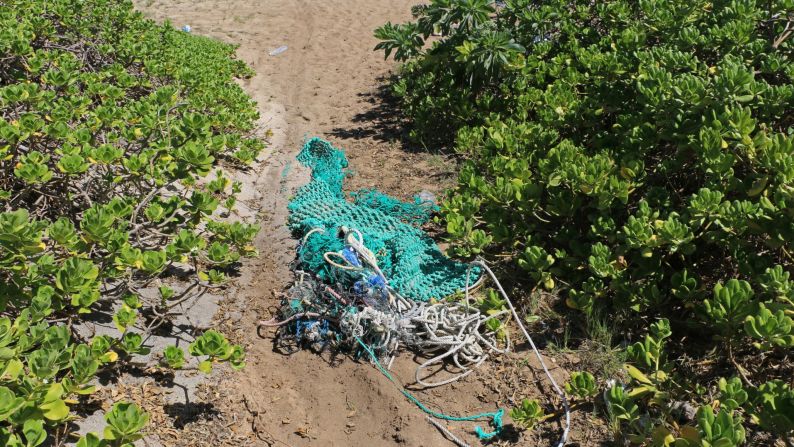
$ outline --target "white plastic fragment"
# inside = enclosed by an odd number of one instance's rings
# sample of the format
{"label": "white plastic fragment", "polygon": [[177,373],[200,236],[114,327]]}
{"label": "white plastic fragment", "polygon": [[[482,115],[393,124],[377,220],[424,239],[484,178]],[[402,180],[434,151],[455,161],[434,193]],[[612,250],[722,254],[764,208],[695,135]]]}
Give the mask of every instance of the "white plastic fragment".
{"label": "white plastic fragment", "polygon": [[183,26],[181,30],[184,32],[189,33],[192,31],[192,27],[191,26],[186,24],[186,25]]}
{"label": "white plastic fragment", "polygon": [[432,204],[436,204],[436,198],[435,194],[431,192],[426,190],[422,190],[417,196],[420,202],[428,202]]}
{"label": "white plastic fragment", "polygon": [[271,56],[275,56],[284,52],[288,49],[288,46],[284,45],[283,45],[269,52],[270,57]]}

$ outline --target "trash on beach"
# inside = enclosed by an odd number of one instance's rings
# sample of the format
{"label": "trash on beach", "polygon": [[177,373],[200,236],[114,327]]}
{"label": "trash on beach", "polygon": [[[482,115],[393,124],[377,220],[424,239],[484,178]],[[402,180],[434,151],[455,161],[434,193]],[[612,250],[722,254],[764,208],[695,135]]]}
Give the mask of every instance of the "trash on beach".
{"label": "trash on beach", "polygon": [[192,27],[189,25],[184,25],[181,30],[187,33],[190,33],[192,31]]}
{"label": "trash on beach", "polygon": [[284,52],[288,49],[288,46],[284,45],[283,45],[269,52],[270,57],[271,56],[275,56]]}
{"label": "trash on beach", "polygon": [[426,190],[422,190],[416,197],[419,203],[429,203],[435,205],[436,203],[436,198],[435,194],[431,192]]}

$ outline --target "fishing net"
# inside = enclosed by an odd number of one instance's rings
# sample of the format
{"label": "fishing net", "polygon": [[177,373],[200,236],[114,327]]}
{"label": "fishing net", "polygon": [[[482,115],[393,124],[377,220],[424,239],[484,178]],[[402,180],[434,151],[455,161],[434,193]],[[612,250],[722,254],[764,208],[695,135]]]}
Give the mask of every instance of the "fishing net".
{"label": "fishing net", "polygon": [[[311,181],[299,189],[288,205],[289,213],[288,226],[299,240],[296,283],[285,293],[279,313],[268,321],[260,321],[259,327],[277,327],[277,348],[286,353],[306,347],[321,353],[329,348],[334,352],[346,351],[356,355],[367,355],[377,368],[412,402],[428,415],[428,420],[460,445],[465,445],[435,420],[456,421],[489,420],[494,431],[488,432],[478,426],[474,429],[480,440],[497,437],[503,430],[503,409],[467,416],[451,416],[431,409],[398,383],[388,370],[399,349],[409,349],[428,358],[415,369],[415,383],[427,387],[441,386],[464,378],[493,355],[509,352],[511,344],[508,331],[499,332],[509,318],[514,318],[534,351],[552,385],[562,401],[566,416],[564,433],[559,445],[564,445],[568,432],[570,413],[565,395],[550,374],[510,300],[491,269],[481,259],[469,264],[459,263],[444,256],[434,242],[421,229],[436,209],[432,201],[415,199],[413,203],[403,202],[372,189],[347,194],[343,192],[348,163],[343,152],[322,139],[314,138],[305,143],[297,158],[299,162],[311,169]],[[470,292],[478,286],[483,271],[494,282],[510,309],[485,313],[470,304]],[[467,290],[461,300],[440,300],[461,290]]]}
{"label": "fishing net", "polygon": [[[427,222],[435,208],[434,204],[417,198],[414,203],[403,202],[374,190],[365,190],[347,195],[342,191],[348,163],[343,152],[321,138],[312,138],[305,143],[297,158],[300,163],[312,170],[310,183],[299,188],[288,206],[289,214],[288,225],[292,232],[303,241],[298,255],[302,269],[312,272],[324,282],[331,284],[353,280],[327,262],[323,255],[330,252],[341,253],[346,245],[343,229],[354,228],[361,233],[368,249],[376,255],[378,265],[392,288],[405,297],[418,301],[427,301],[433,298],[440,299],[465,288],[468,265],[447,258],[430,237],[421,230],[421,225]],[[480,272],[476,267],[471,269],[472,281],[480,276]]]}

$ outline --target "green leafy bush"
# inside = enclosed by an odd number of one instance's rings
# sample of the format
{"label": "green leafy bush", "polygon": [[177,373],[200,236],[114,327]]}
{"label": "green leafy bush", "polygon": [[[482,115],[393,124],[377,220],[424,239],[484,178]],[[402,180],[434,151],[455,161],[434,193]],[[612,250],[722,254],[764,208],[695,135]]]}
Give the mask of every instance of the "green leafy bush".
{"label": "green leafy bush", "polygon": [[[224,176],[221,166],[244,168],[263,149],[263,142],[252,136],[257,115],[255,105],[233,79],[252,74],[243,63],[233,58],[234,47],[145,20],[127,0],[11,0],[0,3],[0,198],[4,207],[0,215],[0,445],[40,445],[52,430],[65,430],[80,396],[92,393],[95,374],[111,365],[150,352],[145,338],[174,315],[176,306],[226,279],[228,271],[241,257],[256,255],[251,243],[257,231],[256,225],[220,219],[232,212],[240,186]],[[118,404],[106,416],[108,424],[103,440],[93,434],[80,440],[78,446],[126,445],[138,439],[148,417],[134,404]],[[216,332],[210,330],[196,340],[192,354],[242,367],[245,353]],[[101,308],[113,308],[118,335],[87,338],[79,331],[80,322]],[[162,282],[176,266],[193,273],[193,283],[176,291]],[[184,351],[172,346],[163,353],[166,364],[174,368],[184,367]],[[206,178],[214,170],[216,179]]]}
{"label": "green leafy bush", "polygon": [[117,402],[110,411],[106,414],[105,418],[108,425],[104,432],[105,439],[111,441],[115,441],[120,444],[129,443],[141,438],[140,431],[147,424],[149,417],[136,404],[123,402]]}
{"label": "green leafy bush", "polygon": [[604,392],[604,399],[606,403],[607,412],[612,429],[615,433],[622,434],[625,426],[631,432],[640,431],[640,411],[634,400],[621,386],[616,384],[612,386]]}
{"label": "green leafy bush", "polygon": [[[669,323],[664,334],[652,333],[628,348],[636,395],[614,391],[607,400],[615,419],[635,425],[643,440],[653,434],[635,421],[642,407],[671,404],[670,393],[685,394],[717,377],[672,378],[682,350],[696,356],[713,349],[749,383],[788,378],[791,373],[792,327],[794,288],[789,277],[794,263],[794,64],[792,60],[792,0],[599,1],[557,0],[431,0],[429,5],[415,8],[413,22],[378,28],[379,48],[404,63],[392,86],[413,126],[411,136],[426,145],[453,144],[463,162],[457,185],[440,206],[455,253],[464,256],[498,253],[514,271],[524,272],[523,282],[557,291],[568,306],[586,315],[615,315],[616,328],[631,334],[659,319]],[[712,417],[703,412],[703,424],[716,423],[731,432],[734,418],[742,418],[785,437],[786,421],[761,418],[762,412],[785,406],[782,387],[768,386],[766,404],[750,399]],[[737,429],[726,440],[698,438],[717,445],[745,442]],[[681,339],[696,340],[695,352],[675,345]],[[677,340],[668,339],[671,326],[675,328]],[[767,362],[749,361],[763,353]],[[739,407],[746,412],[727,414]]]}
{"label": "green leafy bush", "polygon": [[715,415],[713,408],[709,406],[701,406],[696,413],[697,427],[689,430],[682,430],[683,434],[675,440],[675,447],[737,447],[744,444],[746,437],[745,431],[741,423],[741,419],[731,411],[723,409]]}
{"label": "green leafy bush", "polygon": [[757,422],[764,428],[785,438],[794,434],[794,389],[782,380],[772,380],[761,385],[756,389],[752,390],[753,397],[750,402],[750,411],[753,420]]}

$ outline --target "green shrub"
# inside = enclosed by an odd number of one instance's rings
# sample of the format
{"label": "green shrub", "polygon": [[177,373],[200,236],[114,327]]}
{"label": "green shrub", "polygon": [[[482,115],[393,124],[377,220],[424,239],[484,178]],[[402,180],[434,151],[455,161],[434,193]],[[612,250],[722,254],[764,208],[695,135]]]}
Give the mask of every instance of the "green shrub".
{"label": "green shrub", "polygon": [[[587,314],[610,314],[630,323],[616,328],[633,332],[658,318],[668,318],[679,337],[695,337],[701,351],[715,348],[745,376],[784,378],[791,365],[775,370],[762,363],[746,372],[737,362],[763,352],[779,360],[792,352],[794,292],[789,276],[794,264],[794,75],[791,0],[671,1],[667,0],[543,1],[436,0],[416,9],[413,23],[378,28],[379,47],[404,62],[393,88],[413,126],[411,136],[426,144],[453,143],[463,162],[458,183],[441,206],[448,234],[458,255],[507,254],[525,282],[556,290],[570,307]],[[654,336],[629,348],[637,366],[658,374],[662,339]],[[733,416],[720,414],[716,419],[732,425]],[[614,409],[625,404],[616,393]],[[745,436],[735,435],[730,442],[741,443]]]}
{"label": "green shrub", "polygon": [[715,415],[712,407],[706,405],[699,408],[696,415],[697,427],[690,430],[683,430],[683,435],[675,439],[674,446],[679,447],[736,447],[745,443],[745,431],[741,424],[741,419],[731,411],[723,409]]}
{"label": "green shrub", "polygon": [[[218,220],[233,210],[239,187],[224,176],[221,166],[242,167],[254,160],[264,144],[252,136],[258,111],[233,78],[251,75],[250,69],[233,57],[234,47],[147,21],[125,0],[10,0],[0,3],[0,197],[4,210],[0,215],[0,445],[40,445],[52,430],[67,428],[81,395],[92,393],[95,375],[110,364],[148,353],[146,337],[175,314],[176,306],[226,278],[226,271],[243,256],[256,255],[251,243],[258,229],[251,224]],[[78,446],[121,445],[137,440],[148,418],[135,404],[117,404],[108,415],[104,441],[93,435],[82,438]],[[204,340],[192,354],[242,367],[245,353],[216,332],[210,330],[196,341]],[[85,338],[76,327],[100,307],[116,309],[113,318],[119,335]],[[175,265],[193,272],[193,283],[176,291],[161,283]],[[183,350],[172,346],[164,352],[165,363],[177,369],[185,365]],[[141,293],[144,288],[160,291],[156,298]]]}

